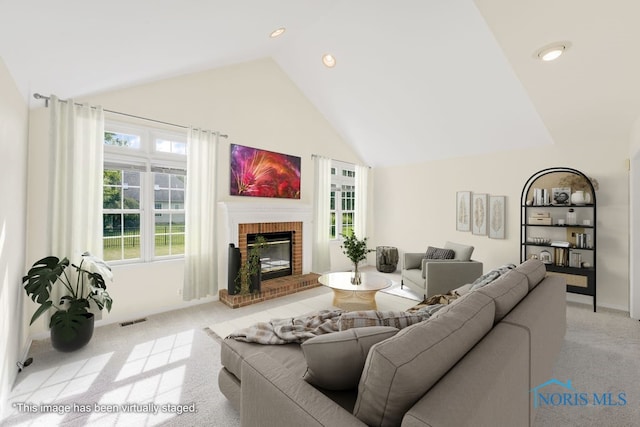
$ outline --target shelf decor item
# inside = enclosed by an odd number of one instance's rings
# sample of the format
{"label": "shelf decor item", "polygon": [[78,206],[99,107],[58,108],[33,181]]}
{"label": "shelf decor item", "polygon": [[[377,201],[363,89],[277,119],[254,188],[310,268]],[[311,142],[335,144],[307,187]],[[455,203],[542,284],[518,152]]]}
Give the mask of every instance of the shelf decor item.
{"label": "shelf decor item", "polygon": [[590,195],[581,190],[579,190],[571,194],[571,203],[577,205],[583,205],[589,203],[590,203]]}
{"label": "shelf decor item", "polygon": [[554,205],[569,205],[571,202],[570,198],[571,196],[571,188],[565,187],[557,187],[552,189],[552,199]]}
{"label": "shelf decor item", "polygon": [[[593,307],[596,312],[597,298],[596,276],[597,258],[597,201],[595,192],[598,188],[598,182],[578,170],[566,167],[552,167],[535,172],[525,183],[521,196],[521,263],[535,255],[545,263],[548,275],[559,275],[565,278],[568,292],[591,296],[593,300]],[[545,196],[550,189],[551,203],[547,206]],[[554,249],[550,251],[543,248],[550,246]]]}
{"label": "shelf decor item", "polygon": [[538,258],[540,261],[546,264],[551,264],[552,262],[552,257],[550,252],[546,250],[544,250],[539,253]]}

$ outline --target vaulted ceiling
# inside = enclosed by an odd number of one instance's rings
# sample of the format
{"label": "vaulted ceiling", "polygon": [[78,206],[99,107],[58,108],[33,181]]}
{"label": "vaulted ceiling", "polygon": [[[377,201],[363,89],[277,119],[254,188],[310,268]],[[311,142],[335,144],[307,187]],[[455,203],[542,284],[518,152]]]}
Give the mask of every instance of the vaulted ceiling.
{"label": "vaulted ceiling", "polygon": [[[366,163],[375,166],[387,166],[552,144],[559,138],[577,138],[604,129],[621,138],[627,138],[634,120],[640,116],[640,58],[637,52],[640,39],[640,3],[636,0],[355,0],[241,0],[152,0],[93,2],[82,0],[0,0],[0,55],[26,98],[35,92],[54,93],[62,97],[78,97],[259,58],[272,57]],[[570,41],[571,47],[556,61],[545,63],[534,57],[538,48],[556,41]],[[334,68],[323,67],[320,57],[329,52],[338,60]],[[287,27],[283,35],[272,40],[268,35],[278,27]]]}

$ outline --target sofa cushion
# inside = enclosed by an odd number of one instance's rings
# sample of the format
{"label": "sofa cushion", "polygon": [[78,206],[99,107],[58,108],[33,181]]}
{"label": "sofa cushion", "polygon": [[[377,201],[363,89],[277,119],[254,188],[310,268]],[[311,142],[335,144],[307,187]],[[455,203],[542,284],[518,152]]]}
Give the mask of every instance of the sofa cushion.
{"label": "sofa cushion", "polygon": [[339,330],[342,331],[354,328],[377,326],[390,326],[399,329],[418,323],[428,318],[428,316],[418,314],[414,314],[403,311],[386,311],[367,310],[363,311],[356,311],[346,312],[341,315],[338,324]]}
{"label": "sofa cushion", "polygon": [[516,268],[515,264],[506,264],[502,266],[494,269],[476,279],[471,285],[472,285],[470,290],[475,290],[483,287],[487,285],[495,280],[499,277],[503,275]]}
{"label": "sofa cushion", "polygon": [[523,274],[514,270],[512,270],[507,273],[499,277],[492,282],[476,291],[484,294],[494,299],[495,305],[495,317],[494,324],[500,321],[528,294],[528,284],[527,277]]}
{"label": "sofa cushion", "polygon": [[353,414],[368,425],[385,426],[400,425],[404,413],[413,405],[492,328],[495,314],[493,298],[477,292],[471,292],[455,304],[444,307],[428,320],[402,330],[393,337],[374,345],[369,352],[358,387],[358,396]]}
{"label": "sofa cushion", "polygon": [[425,256],[426,259],[454,259],[456,253],[452,249],[448,249],[440,248],[429,246],[427,249]]}
{"label": "sofa cushion", "polygon": [[470,261],[474,248],[473,246],[459,244],[447,241],[444,246],[445,249],[452,249],[455,253],[454,259],[462,261]]}
{"label": "sofa cushion", "polygon": [[541,261],[537,259],[530,259],[516,267],[516,271],[518,271],[523,274],[527,277],[529,290],[530,291],[539,283],[545,278],[546,274],[546,269],[545,264]]}
{"label": "sofa cushion", "polygon": [[308,368],[304,376],[306,381],[316,386],[329,390],[342,390],[355,389],[358,384],[367,355],[371,346],[393,336],[398,332],[398,328],[383,326],[368,327],[349,329],[344,331],[317,336],[301,344],[301,348],[306,360]]}
{"label": "sofa cushion", "polygon": [[232,374],[239,380],[241,377],[241,369],[243,360],[253,354],[261,352],[266,353],[275,359],[281,362],[283,366],[291,370],[300,377],[306,372],[306,365],[304,357],[300,349],[300,345],[295,343],[280,345],[267,345],[237,341],[231,338],[227,338],[221,341],[221,364]]}

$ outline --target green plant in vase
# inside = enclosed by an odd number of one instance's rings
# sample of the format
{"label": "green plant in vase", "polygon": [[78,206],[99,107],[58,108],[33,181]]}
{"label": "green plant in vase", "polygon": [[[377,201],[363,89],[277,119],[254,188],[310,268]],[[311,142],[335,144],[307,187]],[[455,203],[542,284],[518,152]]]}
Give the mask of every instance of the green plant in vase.
{"label": "green plant in vase", "polygon": [[358,270],[358,266],[359,262],[365,260],[367,254],[374,251],[373,249],[367,249],[367,236],[360,240],[356,237],[355,233],[352,232],[350,235],[340,234],[344,239],[344,240],[341,246],[343,252],[350,260],[354,265],[354,276],[352,279],[353,284],[357,285],[361,283],[360,273]]}

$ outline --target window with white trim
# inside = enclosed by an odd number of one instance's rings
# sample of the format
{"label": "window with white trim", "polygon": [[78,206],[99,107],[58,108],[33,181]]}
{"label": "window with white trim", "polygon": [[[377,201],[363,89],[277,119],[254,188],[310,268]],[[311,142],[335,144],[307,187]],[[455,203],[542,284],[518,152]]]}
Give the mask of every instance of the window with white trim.
{"label": "window with white trim", "polygon": [[107,122],[105,126],[103,192],[103,242],[104,260],[111,261],[146,262],[164,258],[180,257],[184,255],[185,215],[184,207],[186,176],[186,132],[173,132],[162,129],[111,122]]}
{"label": "window with white trim", "polygon": [[332,160],[331,175],[330,217],[331,215],[330,238],[333,239],[340,238],[340,234],[349,235],[353,232],[355,213],[355,167],[353,164]]}

